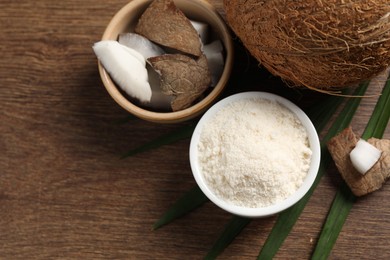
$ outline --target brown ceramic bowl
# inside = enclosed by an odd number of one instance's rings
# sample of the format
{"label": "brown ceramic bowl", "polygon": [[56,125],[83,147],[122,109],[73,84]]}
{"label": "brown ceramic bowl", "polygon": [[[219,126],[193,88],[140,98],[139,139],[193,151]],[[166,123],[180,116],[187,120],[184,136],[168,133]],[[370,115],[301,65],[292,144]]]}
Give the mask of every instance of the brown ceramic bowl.
{"label": "brown ceramic bowl", "polygon": [[[123,92],[118,88],[100,63],[99,64],[99,72],[104,85],[107,90],[114,100],[122,107],[129,112],[142,119],[149,121],[160,123],[173,123],[188,120],[199,115],[212,105],[215,100],[221,93],[225,87],[232,69],[233,59],[233,44],[229,30],[222,17],[217,12],[214,7],[204,0],[174,0],[176,5],[188,18],[209,24],[212,30],[224,45],[225,51],[225,63],[223,72],[219,81],[209,94],[197,103],[186,109],[174,112],[156,112],[138,106],[129,100]],[[108,25],[103,35],[102,40],[117,40],[120,33],[125,32],[133,32],[137,21],[144,11],[152,1],[150,0],[133,0],[117,12]]]}

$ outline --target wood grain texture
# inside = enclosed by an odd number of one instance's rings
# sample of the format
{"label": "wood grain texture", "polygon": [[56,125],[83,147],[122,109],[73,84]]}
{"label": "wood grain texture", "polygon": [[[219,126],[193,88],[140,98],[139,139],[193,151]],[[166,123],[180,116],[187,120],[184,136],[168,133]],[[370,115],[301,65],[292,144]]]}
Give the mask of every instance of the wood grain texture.
{"label": "wood grain texture", "polygon": [[[118,159],[122,153],[153,138],[178,128],[182,124],[160,125],[134,119],[123,125],[115,123],[128,115],[108,95],[99,78],[96,59],[90,46],[99,40],[109,20],[127,1],[74,0],[56,1],[43,0],[33,1],[22,0],[18,1],[2,0],[0,4],[0,50],[2,57],[0,63],[0,191],[0,259],[200,259],[206,254],[231,216],[209,203],[171,224],[156,231],[150,231],[154,221],[180,196],[195,185],[188,162],[189,139],[123,160]],[[359,200],[353,208],[331,255],[331,259],[389,259],[390,215],[390,185],[388,182],[381,190]],[[330,204],[341,179],[332,165],[313,195],[298,222],[278,253],[276,259],[309,259]],[[236,39],[237,56],[230,84],[233,93],[248,89],[269,90],[278,93],[293,92],[258,66]],[[222,255],[220,259],[255,259],[272,226],[276,217],[253,220]],[[375,98],[366,98],[362,103],[352,124],[356,133],[362,133],[375,103]],[[296,90],[296,101],[304,105],[310,97],[323,98],[319,94]],[[374,80],[368,92],[379,93],[384,84],[384,75]],[[212,0],[212,4],[223,14],[222,0]],[[389,127],[384,136],[390,138]]]}

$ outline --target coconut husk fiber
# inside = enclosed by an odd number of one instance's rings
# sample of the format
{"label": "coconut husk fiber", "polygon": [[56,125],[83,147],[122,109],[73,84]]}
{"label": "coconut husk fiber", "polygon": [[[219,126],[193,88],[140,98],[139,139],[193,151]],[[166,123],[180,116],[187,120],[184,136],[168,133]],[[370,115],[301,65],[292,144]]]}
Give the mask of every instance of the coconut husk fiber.
{"label": "coconut husk fiber", "polygon": [[304,86],[326,92],[336,90],[350,86],[354,86],[363,81],[371,78],[383,71],[390,65],[390,0],[256,0],[224,0],[224,5],[227,22],[249,51],[261,64],[273,74],[282,78],[291,86]]}

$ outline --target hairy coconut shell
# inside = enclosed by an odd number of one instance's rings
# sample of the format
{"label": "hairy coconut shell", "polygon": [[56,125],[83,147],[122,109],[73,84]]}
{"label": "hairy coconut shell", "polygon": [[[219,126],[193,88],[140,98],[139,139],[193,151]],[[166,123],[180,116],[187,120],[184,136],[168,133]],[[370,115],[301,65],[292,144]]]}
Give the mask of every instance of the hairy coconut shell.
{"label": "hairy coconut shell", "polygon": [[327,91],[355,85],[376,75],[387,68],[390,64],[390,0],[384,0],[257,0],[224,0],[224,5],[227,22],[253,56],[273,74],[279,76],[292,86],[302,86]]}

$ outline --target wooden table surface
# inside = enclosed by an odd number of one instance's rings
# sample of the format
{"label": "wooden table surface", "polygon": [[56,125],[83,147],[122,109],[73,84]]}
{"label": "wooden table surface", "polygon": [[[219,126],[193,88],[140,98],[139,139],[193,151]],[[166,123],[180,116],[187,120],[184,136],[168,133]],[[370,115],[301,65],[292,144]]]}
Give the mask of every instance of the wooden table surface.
{"label": "wooden table surface", "polygon": [[[190,170],[188,156],[189,138],[124,160],[119,158],[122,153],[161,135],[180,128],[183,124],[160,125],[135,119],[123,124],[117,122],[128,114],[112,100],[101,83],[97,68],[97,61],[90,46],[99,40],[112,15],[129,1],[75,0],[56,1],[0,0],[0,87],[0,255],[1,259],[201,259],[212,245],[231,216],[209,202],[187,215],[156,231],[151,230],[152,225],[168,207],[195,184]],[[350,213],[331,255],[331,259],[390,259],[390,182],[380,190],[357,201]],[[338,174],[333,165],[322,179],[294,228],[277,254],[278,259],[309,259],[322,224],[340,182]],[[237,52],[234,72],[228,86],[237,92],[249,89],[288,92],[292,91],[261,68],[244,50],[239,41],[235,40]],[[276,217],[253,220],[223,253],[220,259],[255,259],[271,229]],[[376,100],[367,98],[362,102],[352,124],[356,133],[362,133]],[[379,93],[384,84],[385,74],[373,80],[368,93]],[[311,95],[322,99],[320,94],[296,90],[299,101],[309,100]],[[212,0],[212,3],[223,16],[222,0]],[[390,138],[389,127],[384,136]]]}

